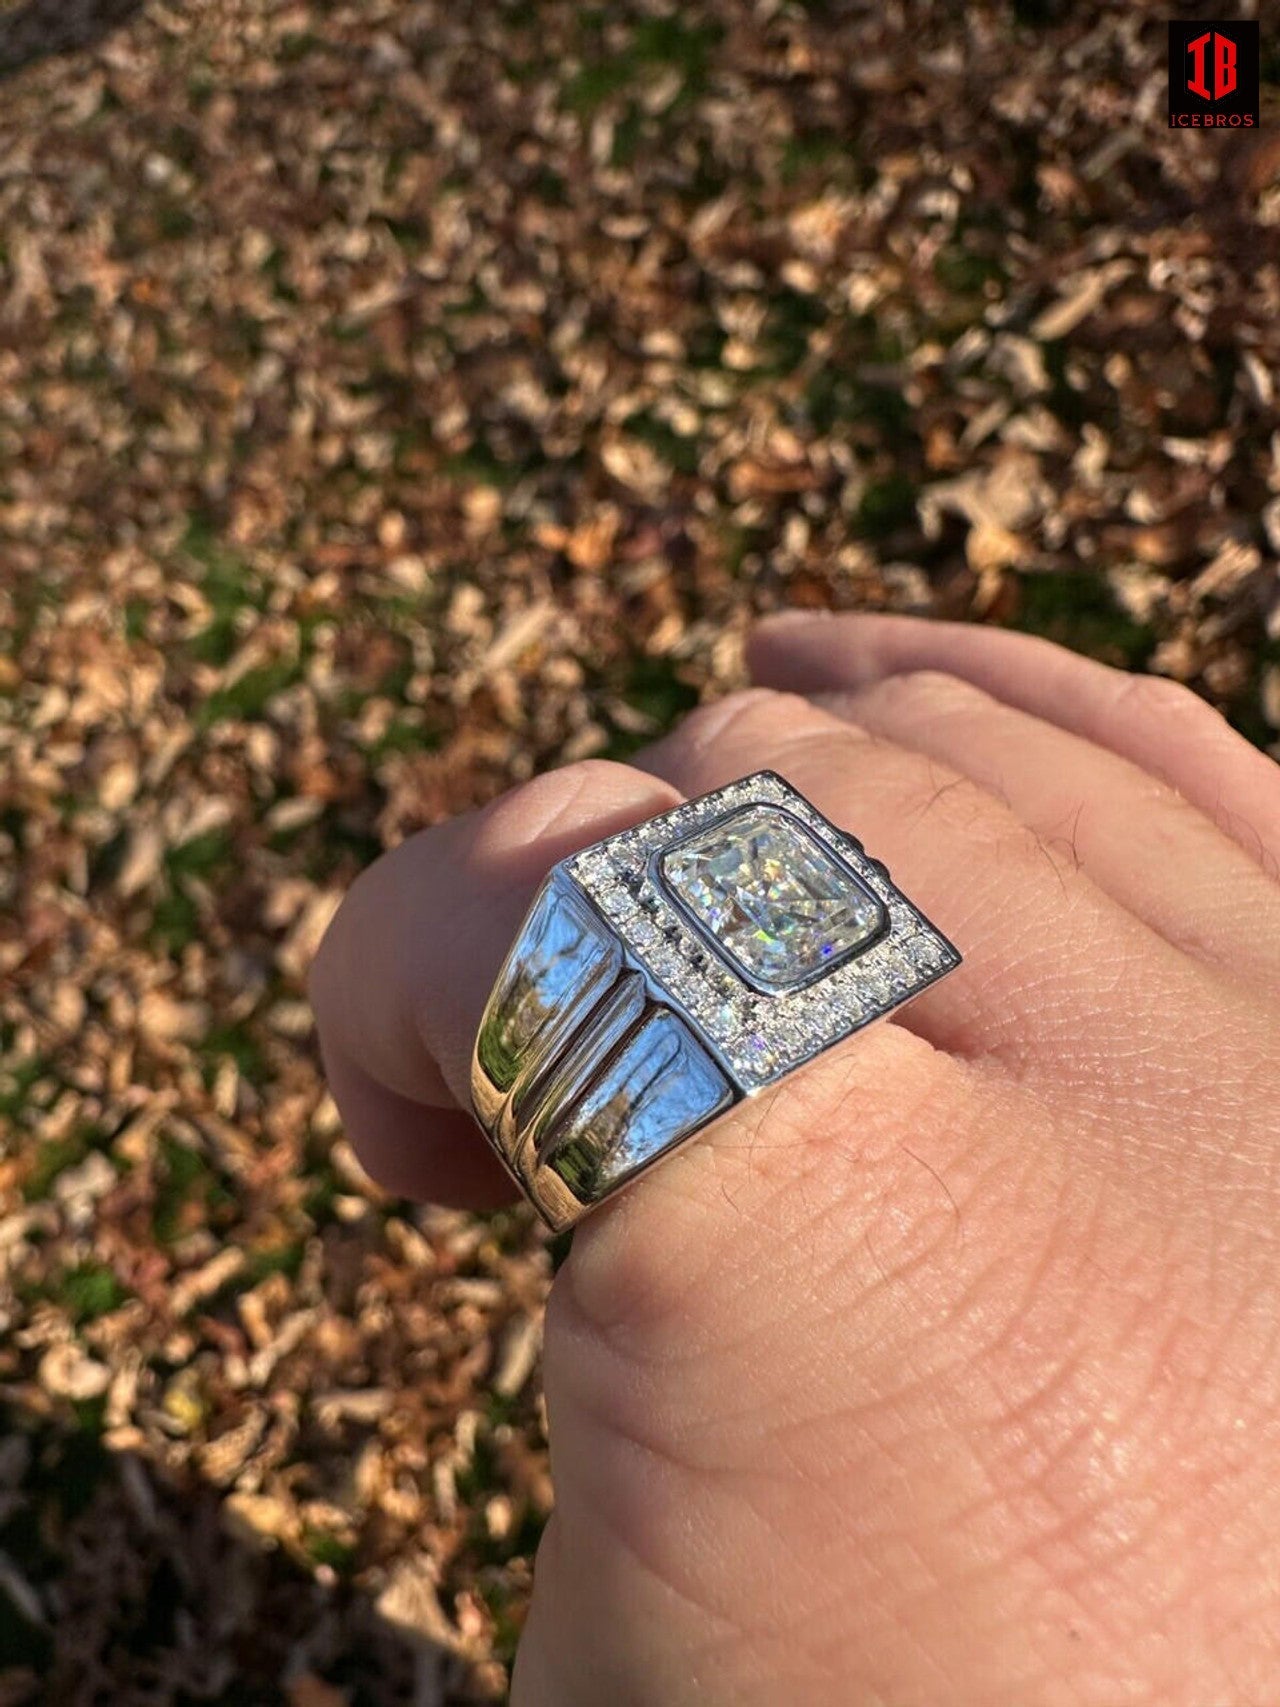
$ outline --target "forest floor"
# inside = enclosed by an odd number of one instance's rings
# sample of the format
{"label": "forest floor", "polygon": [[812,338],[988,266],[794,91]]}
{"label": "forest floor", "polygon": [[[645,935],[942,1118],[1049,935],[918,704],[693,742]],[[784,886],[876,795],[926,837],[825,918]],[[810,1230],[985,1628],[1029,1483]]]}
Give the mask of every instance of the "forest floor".
{"label": "forest floor", "polygon": [[304,981],[309,958],[346,885],[383,848],[548,766],[586,755],[624,756],[699,699],[741,683],[740,638],[753,613],[787,604],[910,611],[1014,625],[1189,684],[1280,755],[1280,46],[1263,40],[1265,127],[1250,135],[1167,128],[1165,9],[1142,3],[644,5],[420,0],[0,0],[0,1340],[0,1704],[442,1707],[502,1700],[551,1494],[537,1362],[542,1308],[557,1253],[522,1208],[480,1217],[388,1199],[363,1178],[320,1077]]}

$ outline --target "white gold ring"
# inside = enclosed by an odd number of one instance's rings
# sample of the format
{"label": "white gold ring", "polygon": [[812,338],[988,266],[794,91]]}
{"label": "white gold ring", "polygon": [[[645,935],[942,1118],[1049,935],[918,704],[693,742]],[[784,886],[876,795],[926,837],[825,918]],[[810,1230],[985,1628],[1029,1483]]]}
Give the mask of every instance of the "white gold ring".
{"label": "white gold ring", "polygon": [[473,1051],[472,1096],[475,1114],[505,1166],[551,1228],[566,1228],[734,1106],[905,1003],[961,963],[960,953],[892,882],[887,869],[779,775],[764,769],[583,849],[554,866],[540,887],[489,997]]}

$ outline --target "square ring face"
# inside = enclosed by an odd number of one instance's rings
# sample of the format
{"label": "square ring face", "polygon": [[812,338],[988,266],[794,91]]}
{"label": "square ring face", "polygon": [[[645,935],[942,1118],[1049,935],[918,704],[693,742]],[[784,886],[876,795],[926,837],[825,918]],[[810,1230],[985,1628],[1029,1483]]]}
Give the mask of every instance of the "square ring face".
{"label": "square ring face", "polygon": [[673,1006],[682,1011],[745,1094],[761,1089],[853,1032],[898,1007],[961,963],[959,952],[893,884],[886,870],[777,773],[763,770],[586,848],[564,862],[564,868],[608,921],[629,954]]}

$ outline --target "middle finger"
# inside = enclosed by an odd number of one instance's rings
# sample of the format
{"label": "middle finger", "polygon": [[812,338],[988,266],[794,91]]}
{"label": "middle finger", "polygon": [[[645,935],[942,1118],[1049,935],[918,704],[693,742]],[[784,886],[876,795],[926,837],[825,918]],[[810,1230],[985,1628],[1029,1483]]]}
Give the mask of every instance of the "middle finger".
{"label": "middle finger", "polygon": [[891,867],[895,880],[967,957],[960,972],[923,992],[900,1022],[956,1055],[995,1057],[1015,1074],[1039,1074],[1098,1093],[1102,1108],[1114,1106],[1116,1073],[1127,1074],[1142,1094],[1133,1063],[1173,1035],[1190,1035],[1229,1058],[1262,1044],[1243,988],[1224,978],[1212,1004],[1206,1004],[1204,979],[1216,978],[1111,899],[1063,854],[1056,853],[1001,800],[946,766],[858,729],[798,696],[751,689],[694,712],[671,734],[631,759],[692,797],[758,768],[776,769]]}
{"label": "middle finger", "polygon": [[815,702],[866,730],[954,768],[997,795],[1051,847],[1060,848],[1114,899],[1185,952],[1274,990],[1280,982],[1280,928],[1266,928],[1267,919],[1280,923],[1280,890],[1244,848],[1165,782],[1114,753],[1008,705],[958,677],[925,671],[891,677],[857,690],[814,695]]}

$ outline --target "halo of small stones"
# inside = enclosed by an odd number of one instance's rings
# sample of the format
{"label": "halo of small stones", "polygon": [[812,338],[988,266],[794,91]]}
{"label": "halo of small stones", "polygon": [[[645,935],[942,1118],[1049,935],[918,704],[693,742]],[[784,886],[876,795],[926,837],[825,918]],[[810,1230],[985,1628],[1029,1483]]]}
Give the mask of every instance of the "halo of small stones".
{"label": "halo of small stones", "polygon": [[[883,866],[867,857],[858,842],[836,828],[775,772],[753,774],[580,851],[564,862],[564,868],[610,921],[627,947],[702,1031],[747,1093],[769,1084],[844,1037],[901,1004],[958,964],[959,955],[893,884]],[[784,806],[860,875],[886,906],[891,928],[879,942],[810,985],[778,994],[763,994],[746,984],[677,908],[649,872],[650,858],[679,838],[743,806],[759,802]]]}

